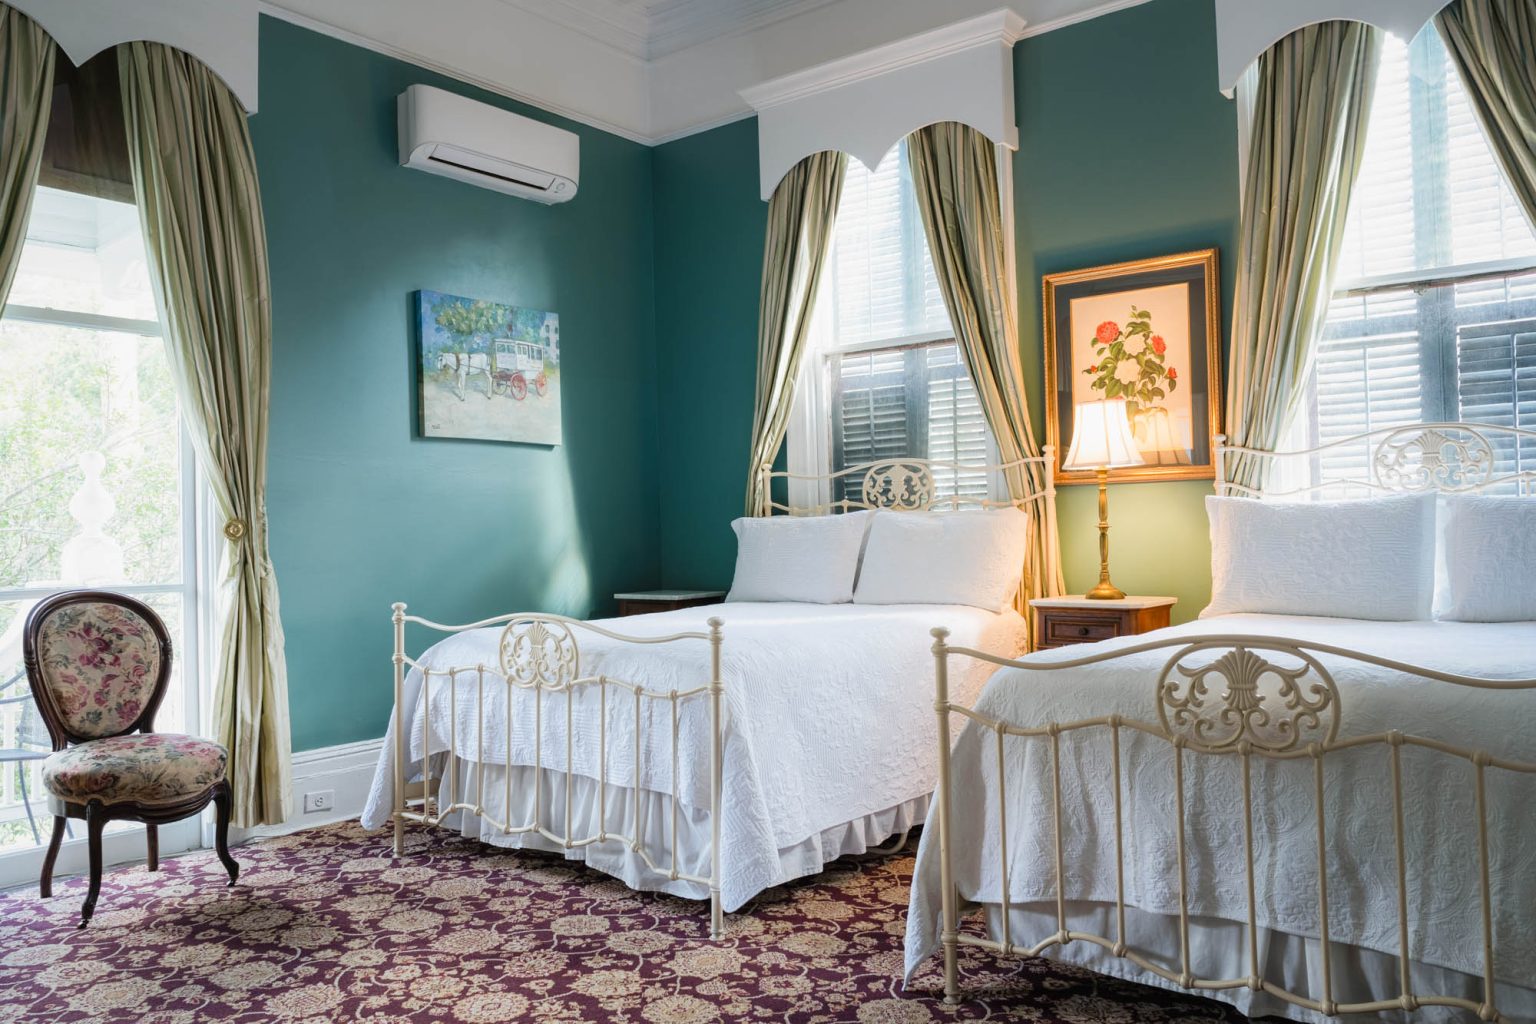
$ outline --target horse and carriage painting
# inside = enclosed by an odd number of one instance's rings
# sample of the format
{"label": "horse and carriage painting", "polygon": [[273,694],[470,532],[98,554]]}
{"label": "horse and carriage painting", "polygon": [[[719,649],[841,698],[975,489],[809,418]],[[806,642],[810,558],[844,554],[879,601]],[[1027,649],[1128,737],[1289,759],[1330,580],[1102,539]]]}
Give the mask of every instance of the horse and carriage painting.
{"label": "horse and carriage painting", "polygon": [[423,290],[416,295],[420,336],[422,429],[425,436],[481,439],[555,445],[561,442],[559,351],[559,317],[554,313]]}

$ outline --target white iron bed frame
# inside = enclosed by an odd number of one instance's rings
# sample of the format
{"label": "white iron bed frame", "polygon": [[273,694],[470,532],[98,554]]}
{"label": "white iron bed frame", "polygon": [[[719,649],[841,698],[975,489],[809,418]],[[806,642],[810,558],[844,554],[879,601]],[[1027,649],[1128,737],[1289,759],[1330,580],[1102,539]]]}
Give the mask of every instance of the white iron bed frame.
{"label": "white iron bed frame", "polygon": [[[1085,943],[1183,989],[1197,992],[1248,989],[1327,1016],[1440,1007],[1471,1011],[1484,1020],[1507,1021],[1495,1000],[1493,901],[1485,779],[1490,770],[1536,776],[1536,763],[1510,760],[1477,750],[1395,730],[1340,739],[1340,690],[1317,656],[1337,657],[1454,686],[1510,691],[1536,691],[1536,679],[1492,680],[1433,670],[1335,646],[1273,636],[1207,635],[1151,641],[1067,660],[1026,663],[947,643],[948,630],[936,628],[934,641],[940,781],[937,796],[945,999],[958,1003],[957,955],[962,944],[1011,955],[1037,956],[1072,942]],[[1385,747],[1392,788],[1396,866],[1399,993],[1394,998],[1344,1004],[1334,999],[1330,960],[1328,835],[1323,796],[1327,755],[1362,747]],[[1482,950],[1483,997],[1479,1002],[1443,993],[1416,991],[1411,976],[1402,750],[1407,745],[1467,761],[1481,899],[1481,933],[1466,936],[1468,948]],[[1261,976],[1258,910],[1266,890],[1255,874],[1254,801],[1251,768],[1253,759],[1312,760],[1317,850],[1321,999],[1304,997]],[[1296,485],[1281,494],[1333,491],[1469,493],[1501,488],[1536,497],[1536,469],[1500,471],[1499,448],[1536,447],[1536,431],[1484,424],[1433,423],[1371,431],[1342,441],[1294,452],[1271,452],[1227,445],[1219,435],[1215,452],[1218,494],[1258,496],[1256,491],[1225,480],[1226,459],[1234,453],[1260,459],[1317,457],[1359,445],[1369,451],[1367,478]],[[1189,837],[1200,825],[1185,819],[1187,753],[1241,759],[1247,910],[1246,977],[1204,977],[1197,973],[1190,954]],[[1125,767],[1121,761],[1121,735],[1127,729],[1165,741],[1173,747],[1179,906],[1179,963],[1169,966],[1139,954],[1127,946],[1123,800]],[[1146,690],[1154,720],[1142,721],[1116,714],[1024,728],[949,700],[949,659],[960,656],[1033,672],[1068,670],[1166,649],[1170,655]],[[1116,885],[1114,937],[1069,929],[1063,857],[1060,736],[1092,730],[1109,731],[1114,792]],[[980,844],[981,836],[957,836],[953,830],[952,715],[995,734],[998,780],[996,814],[1002,897],[993,939],[961,933],[953,855],[958,843]],[[1003,742],[1009,737],[1032,737],[1049,743],[1051,777],[1037,781],[1052,794],[1056,931],[1020,942],[1010,928],[1007,784],[1037,784],[1004,778]]]}
{"label": "white iron bed frame", "polygon": [[[466,812],[486,821],[502,836],[535,834],[567,851],[605,843],[623,844],[651,869],[669,879],[709,886],[711,937],[723,937],[720,840],[724,738],[721,663],[723,623],[717,616],[708,619],[708,631],[654,636],[630,636],[585,621],[544,613],[513,613],[462,625],[447,625],[409,614],[404,602],[393,606],[395,731],[393,805],[394,855],[404,856],[406,822],[440,826],[448,815]],[[904,511],[983,509],[1013,505],[1054,517],[1053,452],[1048,446],[1041,455],[1005,463],[977,464],[921,459],[880,460],[816,477],[761,468],[766,498],[762,514],[819,515],[869,509]],[[583,673],[578,631],[625,643],[655,645],[704,641],[710,645],[710,677],[695,688],[656,690],[637,682]],[[681,872],[678,857],[679,704],[691,700],[708,700],[710,728],[709,877]],[[527,821],[497,820],[486,811],[484,765],[497,763],[480,760],[487,728],[504,728],[511,744],[513,698],[519,690],[533,693],[535,730],[532,814]],[[663,849],[650,849],[643,840],[641,711],[644,700],[669,704],[672,766],[671,819]],[[447,634],[502,625],[498,664],[431,669],[406,652],[405,628],[409,623]],[[599,728],[595,737],[599,769],[594,798],[596,833],[573,835],[574,821],[593,819],[577,812],[573,795],[573,753],[578,741],[572,726],[572,705],[578,692],[598,690]],[[421,715],[421,782],[408,777],[410,724],[401,718],[407,669],[417,669],[422,675],[418,705],[427,709],[434,677],[448,681],[450,734],[446,750],[432,750],[428,713]],[[558,830],[544,819],[543,766],[544,695],[564,694],[565,758],[563,824]],[[1036,472],[1045,485],[1018,500],[945,494],[936,477],[963,471],[1000,479],[1011,473],[1026,481]],[[634,826],[631,835],[608,830],[601,809],[607,807],[609,762],[622,755],[634,758]],[[629,693],[635,705],[635,735],[632,749],[611,751],[606,727],[609,690]],[[458,678],[474,678],[475,757],[466,759],[458,748]],[[774,483],[782,480],[820,492],[812,503],[798,506],[772,499]],[[491,723],[485,717],[486,685],[506,687],[506,721]],[[467,759],[476,766],[475,785],[460,793],[460,764]],[[830,498],[839,481],[859,479],[857,497]],[[447,769],[433,792],[432,757],[447,753]],[[511,817],[513,783],[510,769],[504,773],[504,804]]]}

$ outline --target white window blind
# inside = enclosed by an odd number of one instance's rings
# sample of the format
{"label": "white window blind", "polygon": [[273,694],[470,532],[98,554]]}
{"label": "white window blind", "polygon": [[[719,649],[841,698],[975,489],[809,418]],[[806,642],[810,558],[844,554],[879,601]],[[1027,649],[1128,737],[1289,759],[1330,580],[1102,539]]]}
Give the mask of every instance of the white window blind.
{"label": "white window blind", "polygon": [[[957,347],[934,270],[916,201],[904,147],[898,147],[873,171],[851,160],[840,202],[828,273],[818,304],[803,392],[814,405],[809,414],[827,424],[824,442],[812,455],[818,474],[883,459],[920,458],[980,465],[996,461],[995,449],[974,389]],[[988,497],[993,482],[984,471],[935,472],[939,496]],[[831,498],[855,497],[860,480],[852,478],[836,489]]]}
{"label": "white window blind", "polygon": [[[1325,444],[1379,428],[1430,420],[1466,420],[1536,428],[1536,236],[1494,160],[1461,81],[1432,26],[1408,44],[1389,38],[1383,53],[1361,173],[1348,216],[1335,293],[1315,361],[1306,410],[1311,444]],[[1322,480],[1366,479],[1369,452],[1363,444],[1358,451],[1335,451],[1313,468]],[[1536,451],[1519,452],[1507,444],[1506,469],[1518,458],[1536,459]]]}

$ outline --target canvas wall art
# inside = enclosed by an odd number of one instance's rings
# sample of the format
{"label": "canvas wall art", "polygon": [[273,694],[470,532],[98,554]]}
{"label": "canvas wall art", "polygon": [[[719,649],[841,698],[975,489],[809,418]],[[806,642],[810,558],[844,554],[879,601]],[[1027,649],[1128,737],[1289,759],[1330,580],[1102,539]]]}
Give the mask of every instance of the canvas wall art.
{"label": "canvas wall art", "polygon": [[1059,483],[1091,482],[1095,474],[1059,470],[1073,433],[1073,414],[1076,403],[1124,398],[1144,466],[1111,470],[1111,480],[1208,478],[1213,476],[1213,437],[1220,430],[1219,279],[1215,249],[1050,275],[1044,278],[1047,441],[1055,446]]}
{"label": "canvas wall art", "polygon": [[423,436],[557,445],[562,441],[559,353],[559,316],[555,313],[425,290],[417,292],[417,313],[420,339],[421,425]]}

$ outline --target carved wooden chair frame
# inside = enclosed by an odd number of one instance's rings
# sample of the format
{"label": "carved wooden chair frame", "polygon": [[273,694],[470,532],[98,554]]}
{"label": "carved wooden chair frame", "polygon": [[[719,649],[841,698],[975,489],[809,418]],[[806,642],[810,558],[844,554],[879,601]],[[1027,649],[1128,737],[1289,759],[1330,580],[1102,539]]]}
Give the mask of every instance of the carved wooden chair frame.
{"label": "carved wooden chair frame", "polygon": [[[37,708],[47,728],[55,753],[72,745],[133,733],[154,733],[153,721],[167,690],[172,666],[172,642],[161,619],[149,606],[132,597],[102,590],[74,590],[56,594],[38,603],[28,615],[23,637],[24,663]],[[62,608],[77,604],[112,604],[142,618],[153,634],[159,650],[159,665],[153,688],[139,716],[126,727],[106,736],[88,736],[73,731],[46,682],[39,655],[39,638],[49,619]],[[240,868],[227,849],[232,790],[226,777],[202,791],[170,804],[145,804],[129,801],[106,803],[94,799],[80,804],[50,794],[50,805],[55,809],[51,837],[41,868],[39,891],[43,899],[52,896],[52,876],[68,818],[82,819],[86,823],[89,865],[89,886],[82,908],[80,927],[84,928],[91,918],[100,892],[102,868],[102,836],[110,821],[130,821],[145,824],[148,870],[159,869],[158,827],[196,815],[211,803],[215,806],[215,849],[229,876],[229,885],[234,885]]]}

